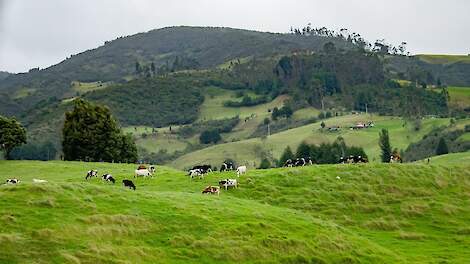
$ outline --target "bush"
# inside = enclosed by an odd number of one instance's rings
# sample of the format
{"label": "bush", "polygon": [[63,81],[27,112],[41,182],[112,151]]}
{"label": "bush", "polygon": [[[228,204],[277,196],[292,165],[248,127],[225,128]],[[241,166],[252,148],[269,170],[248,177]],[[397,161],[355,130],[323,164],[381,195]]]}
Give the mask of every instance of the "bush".
{"label": "bush", "polygon": [[267,169],[271,168],[271,164],[269,160],[266,158],[262,159],[262,160],[259,167],[257,168],[262,169]]}
{"label": "bush", "polygon": [[199,139],[201,144],[205,144],[216,143],[221,140],[221,138],[220,133],[216,130],[209,130],[202,132]]}

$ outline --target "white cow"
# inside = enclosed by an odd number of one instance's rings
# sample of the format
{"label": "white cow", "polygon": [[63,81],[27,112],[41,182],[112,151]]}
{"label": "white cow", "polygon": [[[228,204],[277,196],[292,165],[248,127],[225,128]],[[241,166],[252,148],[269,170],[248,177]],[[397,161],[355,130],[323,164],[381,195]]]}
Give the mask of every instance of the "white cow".
{"label": "white cow", "polygon": [[37,179],[33,179],[33,183],[47,183],[47,181],[45,180]]}
{"label": "white cow", "polygon": [[247,170],[247,167],[245,166],[239,166],[237,169],[237,177],[240,177],[241,174],[245,174]]}
{"label": "white cow", "polygon": [[135,173],[134,178],[141,176],[144,177],[151,177],[152,175],[152,173],[147,169],[139,169],[141,170],[137,169],[139,170],[135,170]]}

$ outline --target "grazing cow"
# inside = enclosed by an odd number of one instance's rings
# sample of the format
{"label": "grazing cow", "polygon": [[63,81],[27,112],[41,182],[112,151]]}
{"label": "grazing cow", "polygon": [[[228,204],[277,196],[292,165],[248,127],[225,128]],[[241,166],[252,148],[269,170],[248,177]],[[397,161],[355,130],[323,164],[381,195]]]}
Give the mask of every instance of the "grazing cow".
{"label": "grazing cow", "polygon": [[199,169],[203,174],[205,174],[213,171],[212,170],[212,169],[210,165],[198,165],[194,166],[191,170]]}
{"label": "grazing cow", "polygon": [[8,179],[6,180],[6,184],[16,184],[20,183],[20,180],[15,178],[13,179]]}
{"label": "grazing cow", "polygon": [[219,187],[215,186],[208,186],[203,189],[202,194],[215,194],[219,195],[220,194],[220,190]]}
{"label": "grazing cow", "polygon": [[139,169],[141,170],[137,169],[139,170],[135,170],[134,178],[141,176],[144,177],[148,177],[153,176],[151,172],[147,169]]}
{"label": "grazing cow", "polygon": [[346,162],[346,158],[345,158],[342,156],[341,156],[338,162],[340,164],[345,164]]}
{"label": "grazing cow", "polygon": [[298,167],[300,166],[304,166],[306,165],[306,161],[305,158],[297,158],[295,162],[294,166]]}
{"label": "grazing cow", "polygon": [[223,187],[227,190],[229,187],[238,188],[238,183],[236,179],[224,179],[226,180],[221,180],[219,181],[219,185],[221,188]]}
{"label": "grazing cow", "polygon": [[135,191],[136,190],[136,186],[134,184],[131,180],[124,179],[122,182],[125,188],[126,187],[132,189]]}
{"label": "grazing cow", "polygon": [[102,177],[102,179],[106,181],[111,182],[114,184],[115,182],[115,180],[111,174],[104,174]]}
{"label": "grazing cow", "polygon": [[292,160],[290,159],[286,160],[286,162],[284,163],[284,167],[293,167],[294,164]]}
{"label": "grazing cow", "polygon": [[150,165],[149,167],[149,171],[153,174],[156,172],[156,166],[154,165]]}
{"label": "grazing cow", "polygon": [[241,174],[245,174],[247,170],[247,167],[245,166],[239,166],[236,171],[237,171],[237,177],[240,177]]}
{"label": "grazing cow", "polygon": [[395,155],[391,155],[390,159],[390,163],[402,163],[402,159],[400,155],[396,154]]}
{"label": "grazing cow", "polygon": [[310,157],[305,158],[306,161],[306,165],[313,165],[314,163],[312,158]]}
{"label": "grazing cow", "polygon": [[229,171],[234,170],[234,166],[233,163],[229,162],[226,163],[225,161],[221,166],[220,168],[220,172],[227,171]]}
{"label": "grazing cow", "polygon": [[189,170],[188,177],[189,175],[191,180],[192,179],[196,177],[200,177],[198,178],[202,179],[204,178],[204,174],[202,170],[203,169],[191,169],[193,170]]}
{"label": "grazing cow", "polygon": [[98,170],[91,170],[89,171],[88,171],[85,179],[88,180],[88,179],[93,177],[97,177],[98,173]]}
{"label": "grazing cow", "polygon": [[33,183],[47,183],[47,181],[45,180],[37,179],[33,179]]}

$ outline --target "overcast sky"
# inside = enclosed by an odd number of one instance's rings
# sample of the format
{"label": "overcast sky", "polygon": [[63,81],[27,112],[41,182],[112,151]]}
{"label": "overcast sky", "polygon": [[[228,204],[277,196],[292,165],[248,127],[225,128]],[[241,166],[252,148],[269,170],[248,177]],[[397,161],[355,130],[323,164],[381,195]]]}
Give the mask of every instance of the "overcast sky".
{"label": "overcast sky", "polygon": [[200,26],[221,26],[275,32],[288,32],[291,25],[301,27],[310,22],[313,27],[326,26],[333,29],[346,28],[360,33],[370,41],[384,37],[389,43],[397,44],[406,40],[409,44],[407,49],[413,53],[470,54],[470,0],[441,0],[437,1],[421,0],[294,0],[290,1],[280,0],[124,0],[0,0],[0,70],[19,72],[35,67],[43,68],[59,62],[69,55],[99,46],[106,40],[110,40],[119,36],[133,34],[167,26],[181,25]]}

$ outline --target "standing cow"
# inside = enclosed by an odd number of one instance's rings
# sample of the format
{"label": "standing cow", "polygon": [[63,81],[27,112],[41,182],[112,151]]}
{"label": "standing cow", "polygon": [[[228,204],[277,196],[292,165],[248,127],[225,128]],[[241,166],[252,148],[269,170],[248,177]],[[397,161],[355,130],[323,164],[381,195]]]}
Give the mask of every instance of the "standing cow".
{"label": "standing cow", "polygon": [[102,180],[109,182],[112,182],[114,185],[115,181],[115,180],[111,174],[105,174],[102,176]]}
{"label": "standing cow", "polygon": [[90,178],[94,177],[98,177],[98,170],[92,170],[88,171],[85,179],[88,180]]}
{"label": "standing cow", "polygon": [[246,174],[247,168],[246,166],[239,166],[236,171],[237,171],[237,177],[240,177],[240,175],[245,174]]}
{"label": "standing cow", "polygon": [[152,173],[147,169],[139,169],[141,170],[137,169],[139,170],[135,170],[134,178],[139,177],[153,177]]}
{"label": "standing cow", "polygon": [[221,188],[225,188],[226,190],[230,187],[234,188],[238,188],[238,183],[236,179],[227,179],[219,181],[219,185]]}

